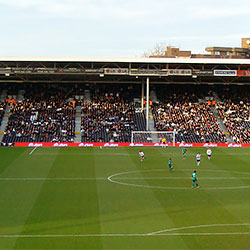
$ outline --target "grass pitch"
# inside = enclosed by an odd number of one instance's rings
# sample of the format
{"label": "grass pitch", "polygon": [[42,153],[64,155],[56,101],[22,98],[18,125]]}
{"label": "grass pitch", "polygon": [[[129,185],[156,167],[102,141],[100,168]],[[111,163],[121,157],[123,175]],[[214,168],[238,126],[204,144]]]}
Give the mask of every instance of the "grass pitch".
{"label": "grass pitch", "polygon": [[[212,160],[208,160],[205,154],[206,148],[189,148],[185,161],[180,148],[159,148],[143,147],[146,158],[144,162],[140,162],[138,153],[140,148],[38,148],[34,150],[30,148],[0,148],[0,249],[7,249],[250,249],[250,149],[236,148],[213,148]],[[200,189],[191,189],[191,174],[195,168],[198,174]],[[170,156],[173,160],[174,172],[169,173],[167,162]],[[202,154],[201,164],[197,168],[195,156],[198,151]]]}

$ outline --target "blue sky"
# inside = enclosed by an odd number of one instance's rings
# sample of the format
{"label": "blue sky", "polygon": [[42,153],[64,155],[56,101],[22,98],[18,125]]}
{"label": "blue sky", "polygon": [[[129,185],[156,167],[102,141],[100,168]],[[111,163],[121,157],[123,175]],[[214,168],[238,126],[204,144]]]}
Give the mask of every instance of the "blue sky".
{"label": "blue sky", "polygon": [[133,56],[138,56],[152,48],[158,43],[179,47],[184,50],[191,50],[196,53],[203,53],[206,46],[226,46],[239,47],[241,37],[250,37],[250,1],[242,0],[235,1],[227,0],[212,0],[208,1],[196,0],[157,0],[153,1],[145,0],[0,0],[0,19],[1,23],[0,48],[0,56]]}

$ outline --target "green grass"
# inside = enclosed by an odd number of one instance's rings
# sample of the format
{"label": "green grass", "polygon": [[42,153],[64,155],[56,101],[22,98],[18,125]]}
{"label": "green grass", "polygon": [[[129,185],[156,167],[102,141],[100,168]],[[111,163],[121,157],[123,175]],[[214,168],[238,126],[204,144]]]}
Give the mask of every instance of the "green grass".
{"label": "green grass", "polygon": [[[250,149],[236,148],[213,148],[213,158],[209,161],[205,155],[206,148],[189,148],[186,160],[183,160],[180,148],[155,148],[149,147],[143,148],[146,158],[144,162],[140,162],[138,154],[139,148],[38,148],[30,155],[32,148],[5,148],[1,147],[0,155],[0,249],[7,249],[250,249]],[[191,176],[193,169],[197,169],[200,189],[191,189]],[[174,173],[168,171],[167,161],[171,156],[174,164]],[[196,152],[202,153],[201,165],[197,168],[195,157]],[[110,180],[106,179],[113,175]]]}

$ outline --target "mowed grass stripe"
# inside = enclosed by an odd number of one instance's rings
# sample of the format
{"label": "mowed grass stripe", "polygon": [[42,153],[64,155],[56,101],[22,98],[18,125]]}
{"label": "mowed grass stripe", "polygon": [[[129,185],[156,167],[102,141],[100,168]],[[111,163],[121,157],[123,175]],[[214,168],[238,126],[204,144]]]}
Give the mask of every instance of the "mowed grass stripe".
{"label": "mowed grass stripe", "polygon": [[[22,234],[68,234],[91,233],[100,233],[99,216],[98,202],[96,188],[96,180],[92,180],[91,182],[57,182],[45,181],[37,200],[33,208],[22,232]],[[58,176],[68,176],[70,177],[76,175],[95,177],[94,168],[94,155],[86,157],[82,156],[75,157],[71,157],[69,152],[74,152],[75,149],[56,149],[58,154],[47,176],[51,178]],[[63,240],[53,239],[47,243],[46,248],[54,249],[59,247],[64,248],[72,248],[72,246],[78,248],[72,239]],[[19,238],[16,244],[16,248],[26,248],[31,245],[35,244],[37,248],[44,248],[44,243],[43,239],[27,239]],[[97,239],[94,241],[90,241],[86,239],[81,239],[78,246],[82,248],[92,248],[101,249],[102,247],[101,239]],[[63,154],[66,150],[67,155]],[[94,149],[86,149],[92,151]]]}
{"label": "mowed grass stripe", "polygon": [[[244,200],[244,198],[249,191],[249,189],[244,190],[215,190],[211,193],[210,191],[206,191],[206,196],[212,205],[213,206],[209,205],[210,209],[201,208],[200,210],[204,212],[203,217],[205,213],[206,214],[205,218],[209,218],[209,223],[231,223],[235,224],[240,223],[249,222],[249,216],[246,216],[246,212],[240,215],[234,209],[230,209],[236,204],[240,205],[239,204],[247,200],[249,206],[249,199]],[[215,148],[211,150],[216,154],[212,154],[212,159],[208,161],[207,157],[203,157],[201,163],[200,167],[197,168],[200,177],[202,177],[205,172],[199,172],[199,169],[209,170],[212,169],[227,171],[227,176],[232,178],[240,175],[236,175],[233,171],[241,172],[242,166],[240,162],[237,161],[238,157],[237,153],[238,149],[230,149],[228,150],[224,148]],[[237,182],[237,186],[242,186],[249,185],[249,181],[245,180],[238,180]],[[219,186],[226,186],[226,180],[219,180],[217,184]],[[211,244],[210,239],[206,242],[201,242],[201,245],[207,244]],[[213,243],[214,247],[218,246],[218,239]],[[199,183],[202,187],[202,178]],[[211,181],[211,186],[215,183]],[[247,153],[246,155],[240,157],[247,157]],[[236,184],[232,183],[231,186],[236,185]],[[246,150],[243,150],[243,155]],[[204,151],[207,149],[203,149],[203,153]],[[240,176],[244,176],[244,172],[243,174]],[[238,162],[238,164],[234,163]],[[199,222],[203,220],[199,220]],[[216,177],[216,171],[215,174]],[[199,201],[200,204],[200,198]]]}
{"label": "mowed grass stripe", "polygon": [[[198,190],[193,190],[195,192],[190,192],[192,190],[185,192],[176,193],[168,189],[165,193],[165,198],[160,190],[154,189],[155,194],[157,195],[159,200],[162,202],[162,206],[166,207],[166,212],[170,213],[172,221],[174,222],[175,226],[168,226],[168,228],[177,227],[183,225],[190,225],[194,221],[198,221],[202,224],[212,223],[214,219],[215,222],[222,218],[227,221],[234,221],[238,222],[237,218],[234,218],[234,215],[229,212],[225,207],[223,203],[216,196],[212,195],[210,191],[206,190],[199,190],[199,192],[196,192]],[[207,163],[206,156],[203,156],[201,165],[197,168],[195,157],[187,158],[184,160],[180,157],[175,157],[170,153],[178,152],[182,155],[181,149],[160,149],[159,147],[158,151],[162,152],[163,156],[166,160],[165,165],[167,169],[167,161],[170,156],[174,163],[175,169],[182,168],[180,169],[187,167],[188,169],[193,166],[193,169],[197,169],[200,177],[202,175],[201,171],[199,174],[199,169],[206,169]],[[192,243],[183,236],[183,239],[188,247],[191,248],[193,243],[197,248],[201,248],[204,242],[199,240],[198,238],[194,238]],[[202,148],[188,148],[188,153],[194,155],[199,152],[205,154],[206,149]],[[183,205],[186,209],[180,212],[176,213],[173,208],[178,212]],[[184,176],[188,174],[186,171],[182,173]],[[148,180],[148,185],[152,184],[152,181]],[[191,176],[193,170],[190,170],[189,176]],[[220,153],[218,149],[213,150]],[[176,173],[171,173],[171,176],[175,174]],[[204,216],[204,214],[209,215],[211,216]],[[212,167],[213,170],[217,168]],[[191,187],[191,180],[190,182],[190,189]],[[170,201],[170,196],[172,198]],[[169,204],[171,207],[170,209]]]}
{"label": "mowed grass stripe", "polygon": [[[226,156],[224,160],[222,156],[223,161],[227,163],[228,165],[232,166],[235,170],[240,171],[249,172],[250,174],[249,162],[250,164],[250,150],[247,148],[234,148],[236,149],[228,148],[230,149],[221,148],[221,152]],[[233,157],[232,159],[231,157],[232,155]],[[233,159],[233,163],[231,160]]]}
{"label": "mowed grass stripe", "polygon": [[[168,153],[171,152],[178,153],[177,149],[169,148],[159,148],[147,147],[142,149],[145,154],[145,160],[142,164],[138,154],[139,148],[133,150],[133,157],[131,154],[131,158],[136,166],[136,171],[142,171],[137,175],[142,178],[145,177],[144,181],[140,181],[141,184],[146,185],[154,185],[155,181],[146,178],[153,173],[157,173],[166,177],[165,173],[169,171],[168,170],[167,162],[169,157]],[[148,201],[152,200],[153,202],[149,202],[148,206],[145,208],[152,218],[148,221],[145,216],[144,220],[144,226],[147,231],[151,232],[160,228],[172,227],[176,227],[175,222],[172,218],[171,213],[168,212],[168,208],[175,204],[171,203],[167,207],[163,200],[171,200],[170,194],[162,189],[158,189],[158,190],[146,188],[151,196]],[[181,237],[178,240],[178,248],[184,249],[188,247]],[[149,155],[152,153],[158,153],[161,155],[156,158]],[[146,192],[143,188],[139,188],[133,187],[139,192]],[[154,171],[159,169],[164,171],[154,172]],[[157,241],[158,240],[154,239],[155,243],[157,246]],[[146,171],[150,171],[153,170],[152,173]],[[127,150],[130,151],[130,149]]]}
{"label": "mowed grass stripe", "polygon": [[[1,202],[0,211],[0,234],[21,234],[23,230],[24,225],[35,203],[41,189],[43,185],[44,181],[39,182],[30,183],[14,182],[15,183],[1,182],[0,185],[0,198]],[[17,149],[15,158],[12,150],[10,154],[13,158],[13,159],[5,170],[1,176],[8,178],[8,176],[28,176],[30,172],[32,174],[39,169],[39,176],[43,177],[47,177],[48,173],[55,158],[55,156],[46,159],[46,165],[41,166],[41,162],[36,159],[30,159],[29,153],[28,149]],[[17,239],[0,239],[0,248],[6,249],[10,249],[14,247]]]}
{"label": "mowed grass stripe", "polygon": [[6,169],[10,166],[12,162],[16,160],[16,158],[22,154],[27,152],[28,149],[27,148],[23,148],[5,147],[0,147],[0,177],[2,177]]}
{"label": "mowed grass stripe", "polygon": [[[119,172],[140,171],[136,174],[120,176],[132,179],[127,181],[158,185],[162,182],[172,181],[157,179],[163,177],[173,178],[172,183],[178,185],[178,178],[185,178],[189,179],[193,169],[197,168],[200,185],[210,185],[210,180],[204,180],[213,176],[235,178],[240,175],[241,180],[235,181],[238,185],[245,182],[249,184],[249,180],[244,180],[244,172],[250,172],[248,167],[250,162],[249,149],[238,149],[212,148],[213,156],[211,161],[207,160],[205,148],[188,148],[188,157],[183,161],[180,148],[146,148],[38,148],[31,156],[28,151],[19,158],[11,163],[12,167],[6,169],[1,177],[8,178],[50,178],[46,181],[19,181],[19,185],[12,181],[4,181],[0,182],[2,200],[7,203],[5,209],[0,211],[0,230],[2,235],[93,235],[146,234],[153,232],[196,225],[231,224],[250,223],[250,214],[249,189],[239,190],[189,190],[181,191],[135,187],[121,185],[108,182],[104,178]],[[11,239],[0,239],[0,248],[5,249],[16,247],[17,248],[88,249],[157,249],[219,249],[236,249],[240,248],[248,249],[250,242],[249,235],[242,235],[241,232],[249,232],[248,228],[235,228],[229,229],[218,227],[210,231],[200,228],[196,228],[180,232],[170,237],[165,235],[154,237],[112,237],[103,239],[104,237],[71,238],[31,238],[18,239],[16,243]],[[176,171],[170,175],[168,171],[167,160],[172,157]],[[203,155],[200,167],[196,166],[195,154],[199,151]],[[141,149],[145,152],[146,158],[145,163],[140,163],[138,152]],[[211,181],[211,185],[223,185],[223,179]],[[17,201],[5,199],[5,190],[9,190],[7,193],[8,197],[14,196]],[[52,181],[53,178],[69,178],[71,181]],[[162,168],[163,171],[142,173],[144,169],[150,171]],[[26,223],[23,217],[31,211]],[[211,169],[230,172],[209,172]],[[54,158],[53,166],[46,165]],[[41,192],[36,191],[42,182]],[[227,235],[227,233],[239,233],[239,235]],[[73,178],[81,178],[86,180],[78,181]],[[32,197],[35,191],[36,195],[37,201]],[[242,174],[236,174],[230,171],[242,172]],[[30,192],[33,204],[29,199]],[[18,212],[22,214],[20,220]],[[217,234],[212,236],[209,232]],[[186,183],[191,186],[191,181]]]}
{"label": "mowed grass stripe", "polygon": [[[164,211],[164,213],[168,215],[169,219],[162,222],[162,226],[155,227],[152,231],[156,231],[160,228],[164,229],[169,228],[175,228],[186,223],[185,218],[187,216],[189,216],[190,212],[196,208],[194,207],[186,207],[186,201],[185,197],[189,199],[192,197],[192,193],[190,193],[190,190],[184,190],[178,193],[172,190],[156,189],[152,189],[152,190],[160,203]],[[156,161],[155,159],[151,159],[151,168],[148,169],[156,168],[161,169],[165,169],[165,171],[161,172],[164,176],[174,176],[177,174],[175,172],[171,173],[169,172],[168,163],[169,158],[171,158],[173,162],[174,169],[184,169],[188,166],[189,170],[195,163],[193,157],[189,157],[185,160],[182,159],[182,154],[180,148],[155,148],[156,151],[163,155]],[[183,236],[178,236],[178,241],[183,243],[183,248],[192,249],[190,242],[186,240]],[[178,172],[183,176],[190,177],[192,172],[183,171]],[[150,180],[146,180],[148,185],[155,185],[158,181]],[[193,244],[199,245],[195,238],[193,240]],[[145,172],[143,172],[143,176],[147,176]],[[175,184],[178,185],[178,180]],[[191,181],[190,184],[191,187]]]}
{"label": "mowed grass stripe", "polygon": [[[102,229],[102,233],[112,233],[116,232],[128,234],[129,233],[148,233],[148,226],[155,222],[155,217],[160,217],[164,216],[160,205],[150,190],[138,189],[115,184],[108,182],[97,182],[99,192],[99,203]],[[114,153],[121,154],[126,154],[130,157],[115,157],[101,156],[99,155],[100,149],[96,149],[95,160],[96,173],[99,177],[104,175],[109,176],[116,173],[128,171],[133,171],[137,170],[137,165],[132,158],[134,158],[139,162],[138,153],[138,148],[117,148],[115,149],[102,149],[102,151],[109,152],[113,151]],[[132,248],[136,249],[140,245],[141,248],[145,248],[144,239],[138,239],[134,240],[130,239],[120,239],[104,238],[103,241],[104,249]],[[146,201],[147,206],[144,205]]]}
{"label": "mowed grass stripe", "polygon": [[[215,198],[222,203],[225,209],[231,216],[227,221],[234,223],[239,223],[250,222],[250,216],[249,209],[250,205],[249,194],[249,189],[242,190],[231,190],[230,192],[226,192],[224,189],[219,192],[215,192],[214,195]],[[230,154],[234,151],[240,151],[237,148],[233,150],[227,150],[220,148],[219,150],[225,154],[231,155],[230,158],[230,162],[228,157],[217,157],[207,163],[209,168],[211,167],[216,168],[223,169],[228,171],[232,171],[231,173],[229,177],[234,177],[238,176],[233,171],[242,172],[242,176],[247,177],[250,173],[250,169],[245,167],[250,165],[250,160],[249,156],[240,157],[235,155]],[[249,180],[245,179],[239,179],[237,185],[248,186],[250,185]],[[243,152],[249,152],[249,149],[242,149]],[[223,179],[219,182],[223,185]],[[243,174],[248,172],[249,174]],[[233,186],[233,182],[230,184]]]}

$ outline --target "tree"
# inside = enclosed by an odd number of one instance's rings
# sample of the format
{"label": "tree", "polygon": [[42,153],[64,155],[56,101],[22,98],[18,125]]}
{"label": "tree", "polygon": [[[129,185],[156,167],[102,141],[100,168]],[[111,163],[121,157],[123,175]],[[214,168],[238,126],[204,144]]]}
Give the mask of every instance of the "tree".
{"label": "tree", "polygon": [[143,53],[142,55],[143,57],[158,56],[160,57],[165,56],[166,48],[167,47],[166,43],[157,43],[154,47],[154,48],[148,51]]}

